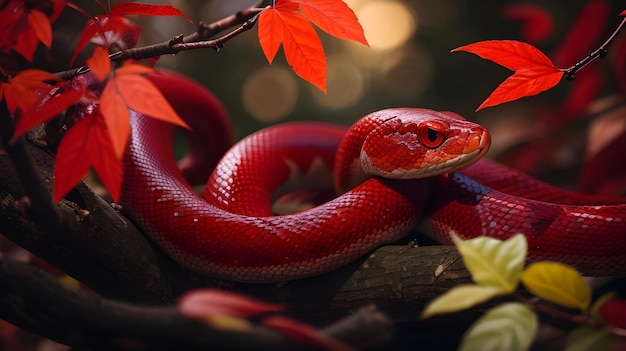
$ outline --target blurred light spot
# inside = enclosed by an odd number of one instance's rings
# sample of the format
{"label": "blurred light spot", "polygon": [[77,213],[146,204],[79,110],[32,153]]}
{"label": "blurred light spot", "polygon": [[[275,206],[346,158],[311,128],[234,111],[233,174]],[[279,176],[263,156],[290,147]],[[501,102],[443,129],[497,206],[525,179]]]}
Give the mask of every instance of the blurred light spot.
{"label": "blurred light spot", "polygon": [[351,57],[350,61],[355,65],[363,69],[372,70],[376,71],[379,70],[381,62],[388,55],[388,51],[376,50],[372,50],[372,48],[354,42],[348,41],[344,41],[340,43],[340,44]]}
{"label": "blurred light spot", "polygon": [[328,57],[327,80],[328,94],[324,94],[317,89],[312,87],[314,99],[321,105],[327,108],[337,110],[349,107],[358,102],[363,95],[364,91],[365,79],[360,71],[349,58],[339,56]]}
{"label": "blurred light spot", "polygon": [[242,89],[242,99],[245,108],[254,118],[264,122],[272,122],[279,121],[292,111],[296,103],[298,96],[298,87],[292,73],[286,69],[277,67],[265,67],[255,71],[244,81]]}
{"label": "blurred light spot", "polygon": [[395,48],[403,44],[413,35],[417,28],[416,19],[408,8],[402,3],[395,1],[373,1],[361,5],[356,9],[356,14],[364,30],[365,36],[369,43],[371,48],[385,50]]}
{"label": "blurred light spot", "polygon": [[430,56],[423,50],[415,46],[411,46],[396,54],[390,55],[382,62],[380,76],[380,82],[382,87],[393,96],[402,98],[419,96],[430,87],[436,68]]}

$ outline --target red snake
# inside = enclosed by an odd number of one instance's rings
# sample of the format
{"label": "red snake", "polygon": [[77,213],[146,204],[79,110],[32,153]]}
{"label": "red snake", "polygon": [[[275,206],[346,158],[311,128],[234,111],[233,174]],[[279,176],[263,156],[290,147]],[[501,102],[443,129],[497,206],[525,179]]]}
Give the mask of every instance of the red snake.
{"label": "red snake", "polygon": [[[626,205],[586,206],[593,198],[552,187],[494,162],[482,161],[460,172],[456,171],[478,161],[489,148],[489,132],[453,113],[411,108],[379,110],[363,118],[346,132],[344,128],[322,123],[291,123],[265,129],[243,140],[232,148],[212,174],[201,197],[195,193],[185,178],[192,178],[200,153],[182,162],[182,174],[174,159],[172,143],[174,127],[138,113],[131,113],[131,135],[126,158],[122,204],[125,211],[140,224],[163,250],[179,263],[195,271],[228,280],[255,283],[279,282],[312,276],[334,269],[365,255],[378,247],[404,237],[420,219],[427,218],[434,238],[444,243],[450,243],[449,231],[453,230],[465,238],[483,235],[505,239],[516,233],[524,233],[528,239],[530,260],[551,259],[572,265],[587,275],[626,274]],[[202,135],[191,144],[211,143],[214,139],[228,140],[231,130],[207,128],[212,113],[218,125],[228,129],[222,111],[212,95],[182,77],[153,75],[151,79],[163,92],[183,118]],[[334,163],[335,187],[345,192],[331,201],[294,214],[276,215],[272,213],[272,198],[291,190],[290,179],[298,172],[319,180],[316,168]],[[207,168],[213,167],[213,160],[204,159]]]}

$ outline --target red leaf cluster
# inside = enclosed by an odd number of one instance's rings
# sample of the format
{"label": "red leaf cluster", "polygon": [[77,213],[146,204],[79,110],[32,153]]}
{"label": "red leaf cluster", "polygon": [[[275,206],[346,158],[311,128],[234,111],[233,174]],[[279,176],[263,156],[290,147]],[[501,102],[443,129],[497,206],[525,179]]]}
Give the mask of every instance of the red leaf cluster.
{"label": "red leaf cluster", "polygon": [[155,70],[132,62],[126,62],[122,67],[116,70],[114,75],[109,77],[99,98],[94,96],[85,97],[86,100],[91,101],[94,107],[89,109],[86,117],[74,125],[63,139],[57,153],[57,165],[55,169],[55,183],[54,200],[59,201],[84,175],[91,165],[94,169],[114,200],[118,201],[120,195],[123,171],[122,160],[130,132],[129,117],[130,110],[177,125],[188,128],[161,93],[144,75]]}
{"label": "red leaf cluster", "polygon": [[[9,0],[7,4],[3,6],[0,12],[0,50],[6,53],[13,51],[19,54],[27,60],[32,61],[36,49],[40,42],[49,49],[52,44],[52,28],[51,24],[58,16],[65,5],[65,1],[61,0],[55,1],[52,9],[35,7],[31,8],[26,4],[24,0]],[[43,11],[47,11],[51,15],[46,15]]]}
{"label": "red leaf cluster", "polygon": [[186,124],[173,109],[161,93],[144,75],[154,70],[128,61],[123,67],[116,70],[115,75],[109,79],[100,97],[100,109],[109,131],[115,153],[121,160],[130,131],[129,120],[129,108],[145,115],[187,128]]}
{"label": "red leaf cluster", "polygon": [[[124,49],[134,46],[138,39],[140,28],[123,16],[132,15],[163,16],[176,16],[181,17],[191,23],[191,20],[179,10],[170,6],[165,6],[133,3],[131,2],[122,2],[112,7],[108,14],[100,15],[94,17],[89,20],[81,34],[73,57],[70,64],[72,64],[78,55],[86,46],[90,42],[101,46],[108,47],[114,44]],[[80,8],[76,5],[72,4],[70,6],[75,9],[88,15]]]}
{"label": "red leaf cluster", "polygon": [[[107,49],[112,45],[126,49],[136,44],[141,29],[123,16],[129,15],[176,16],[192,21],[174,7],[123,2],[113,6],[107,14],[92,16],[75,4],[59,0],[54,3],[69,7],[86,15],[89,19],[78,40],[72,63],[89,43],[96,45],[86,64],[103,87],[99,96],[87,89],[81,77],[65,83],[46,71],[25,70],[0,86],[0,98],[5,99],[12,113],[21,117],[17,119],[14,140],[33,126],[46,122],[72,105],[91,106],[82,110],[81,115],[62,141],[57,153],[56,181],[54,199],[59,201],[92,166],[116,202],[121,188],[122,171],[121,160],[129,135],[129,110],[182,126],[187,127],[159,91],[144,75],[153,69],[128,62],[114,72]],[[311,22],[328,33],[339,38],[353,40],[367,45],[362,29],[351,9],[342,0],[278,0],[274,8],[267,8],[259,17],[259,39],[270,64],[282,44],[287,60],[297,74],[325,91],[326,87],[326,60],[321,42]],[[0,48],[7,50],[21,50],[15,44],[21,36],[27,35],[31,43],[35,39],[49,46],[52,39],[50,23],[59,13],[53,12],[50,18],[35,9],[24,9],[24,0],[11,0],[0,13],[0,33],[7,34],[0,39]],[[30,45],[28,49],[34,51],[34,46]]]}
{"label": "red leaf cluster", "polygon": [[[90,17],[80,37],[72,62],[89,42],[96,44],[93,55],[85,62],[96,78],[105,84],[100,97],[88,90],[80,77],[66,83],[48,72],[37,70],[25,70],[0,86],[0,98],[5,99],[10,111],[17,116],[14,140],[32,127],[46,122],[71,106],[79,103],[93,107],[71,128],[62,141],[57,152],[57,166],[55,170],[55,201],[59,201],[84,175],[92,165],[115,201],[119,199],[122,179],[122,158],[129,135],[129,109],[182,126],[187,127],[159,91],[144,75],[154,70],[134,63],[128,63],[113,72],[108,50],[113,43],[122,48],[135,46],[140,28],[122,16],[129,15],[178,16],[190,21],[182,12],[170,6],[160,6],[123,2],[112,7],[108,14],[92,17],[75,4],[68,2],[68,6]],[[25,35],[32,39],[23,43],[31,43],[33,37],[49,46],[52,40],[52,32],[48,17],[37,10],[25,10],[23,0],[12,0],[0,14],[0,19],[8,20],[0,27],[3,33],[11,34],[0,42],[3,49],[12,49],[20,52],[20,45],[9,46]],[[65,1],[56,1],[64,5]]]}
{"label": "red leaf cluster", "polygon": [[57,151],[57,157],[54,174],[55,178],[54,200],[59,201],[77,184],[92,166],[113,199],[119,199],[123,173],[121,161],[114,151],[109,131],[100,112],[97,110],[78,122],[70,129],[62,140]]}
{"label": "red leaf cluster", "polygon": [[482,58],[488,59],[515,72],[499,86],[492,93],[475,111],[524,97],[536,95],[553,87],[560,81],[564,74],[563,70],[558,69],[545,54],[530,44],[512,40],[491,40],[474,43],[457,48],[451,52],[464,51],[476,54]]}
{"label": "red leaf cluster", "polygon": [[49,82],[60,82],[59,78],[48,72],[36,69],[29,69],[21,72],[6,82],[0,84],[0,98],[4,98],[11,113],[15,113],[18,108],[22,111],[29,111],[34,108],[42,96],[47,95],[52,88]]}
{"label": "red leaf cluster", "polygon": [[351,40],[367,45],[363,31],[353,11],[342,0],[279,0],[274,7],[265,9],[259,17],[258,31],[259,43],[270,65],[282,44],[287,62],[297,75],[326,92],[326,58],[321,41],[310,22],[314,23],[321,29],[329,34],[342,39]]}

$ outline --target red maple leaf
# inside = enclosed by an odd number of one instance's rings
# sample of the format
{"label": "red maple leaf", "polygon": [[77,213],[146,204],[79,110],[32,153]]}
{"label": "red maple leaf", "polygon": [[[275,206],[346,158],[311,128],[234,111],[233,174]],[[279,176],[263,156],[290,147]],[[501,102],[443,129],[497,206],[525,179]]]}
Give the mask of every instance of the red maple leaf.
{"label": "red maple leaf", "polygon": [[282,44],[287,62],[297,75],[326,92],[326,57],[320,40],[315,30],[309,22],[313,22],[321,29],[332,35],[342,39],[353,40],[367,45],[362,28],[352,10],[342,0],[281,0],[276,3],[275,7],[264,10],[259,17],[258,31],[259,43],[270,65]]}
{"label": "red maple leaf", "polygon": [[98,79],[102,82],[106,78],[111,71],[111,60],[110,60],[107,48],[103,46],[96,46],[92,55],[89,59],[86,60],[86,64]]}
{"label": "red maple leaf", "polygon": [[50,49],[52,42],[52,31],[51,22],[58,17],[61,10],[65,5],[65,2],[61,0],[57,1],[51,9],[50,18],[37,8],[37,6],[47,7],[45,3],[39,4],[35,3],[36,7],[32,7],[20,0],[12,0],[3,6],[0,12],[0,49],[5,52],[14,51],[31,62],[36,48],[40,42]]}
{"label": "red maple leaf", "polygon": [[116,154],[120,159],[124,152],[130,131],[129,118],[129,109],[139,112],[147,116],[168,122],[185,128],[189,128],[185,122],[181,119],[158,89],[143,75],[154,70],[151,68],[127,61],[124,66],[116,70],[114,75],[109,79],[100,97],[100,109],[110,134],[111,141]]}
{"label": "red maple leaf", "polygon": [[356,16],[346,3],[340,0],[289,0],[299,4],[299,9],[304,16],[325,32],[340,39],[351,40],[361,43],[368,46],[363,30]]}
{"label": "red maple leaf", "polygon": [[78,183],[92,166],[115,202],[119,200],[123,175],[122,159],[115,154],[104,119],[97,110],[72,126],[60,143],[57,153],[54,175],[55,176],[54,201],[58,202]]}
{"label": "red maple leaf", "polygon": [[[127,2],[122,2],[112,7],[109,14],[99,15],[94,17],[88,21],[80,37],[74,54],[70,62],[71,65],[78,55],[85,47],[89,42],[107,47],[115,43],[123,49],[135,46],[141,28],[122,16],[131,15],[168,16],[176,16],[181,17],[190,23],[192,21],[179,10],[171,6],[152,5]],[[71,7],[85,14],[88,14],[75,4],[70,4]]]}
{"label": "red maple leaf", "polygon": [[266,9],[260,14],[258,32],[260,44],[267,59],[271,63],[281,43],[282,44],[287,62],[296,74],[326,93],[326,57],[320,40],[314,28],[301,14],[297,12],[298,5],[287,0],[282,0],[273,8]]}
{"label": "red maple leaf", "polygon": [[104,15],[97,16],[88,21],[79,38],[76,49],[70,63],[71,66],[80,52],[86,47],[89,42],[99,45],[107,47],[113,44],[117,44],[124,48],[128,48],[130,43],[126,43],[127,38],[131,38],[131,44],[134,45],[132,41],[137,39],[140,31],[140,28],[124,17]]}
{"label": "red maple leaf", "polygon": [[452,50],[451,52],[464,51],[476,54],[482,58],[490,60],[511,70],[516,71],[513,75],[506,79],[475,111],[497,105],[524,97],[536,95],[553,87],[559,83],[565,72],[556,67],[544,53],[530,44],[512,40],[489,40],[463,46]]}
{"label": "red maple leaf", "polygon": [[85,91],[85,87],[80,80],[75,81],[63,81],[49,87],[49,89],[38,101],[32,108],[25,111],[17,121],[13,137],[13,141],[25,132],[37,125],[44,123],[57,116],[71,106],[79,102]]}
{"label": "red maple leaf", "polygon": [[10,0],[8,3],[4,4],[0,12],[0,48],[3,52],[7,53],[13,49],[17,35],[25,29],[26,25],[26,20],[24,16],[23,1],[19,0]]}
{"label": "red maple leaf", "polygon": [[20,72],[14,77],[10,78],[8,82],[2,84],[5,99],[9,109],[13,114],[19,107],[23,112],[32,109],[43,95],[47,94],[52,87],[49,83],[61,81],[60,79],[51,73],[37,69],[28,69]]}
{"label": "red maple leaf", "polygon": [[160,16],[177,16],[182,18],[190,23],[194,22],[179,10],[171,6],[156,5],[133,3],[135,2],[121,2],[121,3],[114,5],[111,9],[109,14],[118,16],[135,15]]}

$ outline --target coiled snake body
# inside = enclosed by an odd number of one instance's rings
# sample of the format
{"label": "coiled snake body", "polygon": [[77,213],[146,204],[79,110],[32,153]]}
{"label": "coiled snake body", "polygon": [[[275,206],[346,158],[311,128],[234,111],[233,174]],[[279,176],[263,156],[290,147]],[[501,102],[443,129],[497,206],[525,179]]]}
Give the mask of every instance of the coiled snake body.
{"label": "coiled snake body", "polygon": [[[459,173],[455,171],[477,162],[489,147],[489,134],[485,129],[454,114],[421,109],[400,108],[379,111],[364,117],[346,133],[344,128],[323,124],[288,124],[261,131],[237,144],[223,159],[220,166],[214,171],[202,197],[196,195],[175,163],[172,148],[173,126],[132,112],[130,145],[127,153],[122,203],[125,210],[140,223],[165,252],[187,268],[213,276],[235,281],[259,283],[285,281],[314,275],[334,269],[366,254],[381,245],[394,242],[406,235],[421,218],[428,218],[434,238],[445,243],[450,243],[449,231],[453,230],[463,237],[486,235],[503,239],[517,233],[524,233],[529,241],[529,259],[552,259],[573,265],[587,274],[626,274],[626,205],[587,206],[590,197],[562,191],[492,162],[481,161]],[[272,197],[280,190],[288,191],[290,177],[299,172],[319,179],[313,172],[317,166],[334,164],[335,187],[345,193],[317,207],[293,214],[276,216],[272,213]],[[189,99],[157,79],[152,78],[169,99]],[[193,126],[193,119],[206,115],[185,105],[188,111],[179,113]],[[554,199],[571,204],[555,204]]]}

